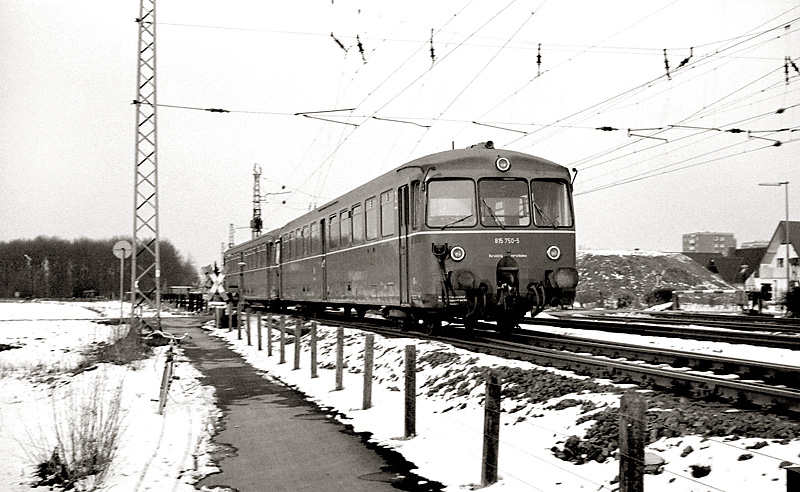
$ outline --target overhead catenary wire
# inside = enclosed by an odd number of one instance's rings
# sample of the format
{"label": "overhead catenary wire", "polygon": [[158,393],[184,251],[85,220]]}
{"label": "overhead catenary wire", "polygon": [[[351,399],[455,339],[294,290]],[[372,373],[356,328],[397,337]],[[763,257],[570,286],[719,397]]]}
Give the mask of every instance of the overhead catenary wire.
{"label": "overhead catenary wire", "polygon": [[[582,114],[586,114],[590,111],[602,108],[610,109],[612,103],[618,99],[631,97],[633,94],[644,91],[660,80],[665,80],[667,75],[662,75],[607,99],[558,120],[557,123],[570,119]],[[752,40],[762,35],[781,29],[785,23],[779,25],[759,32],[755,35],[747,36],[742,36],[735,38],[738,42],[728,46],[718,49],[707,55],[700,57],[690,64],[690,66],[697,66],[713,58],[719,58],[721,54],[733,49],[747,41]],[[526,148],[535,145],[543,140],[541,138],[537,141],[531,142],[522,148]],[[510,142],[509,145],[513,144],[524,137],[521,137]],[[550,138],[554,134],[550,134],[543,138]],[[745,46],[743,49],[752,49]],[[546,128],[541,128],[540,131]],[[798,18],[791,21],[800,19]]]}
{"label": "overhead catenary wire", "polygon": [[[434,120],[431,126],[449,110],[461,97],[477,79],[499,55],[503,51],[503,47],[500,47],[495,53],[477,72],[474,76],[439,114]],[[544,0],[537,9],[532,12],[530,16],[526,17],[525,21],[520,26],[509,38],[506,44],[512,40],[525,27],[535,14],[547,0]],[[413,152],[419,144],[421,140],[425,137],[426,133],[423,133],[417,143],[412,149],[411,152]]]}
{"label": "overhead catenary wire", "polygon": [[[753,116],[747,119],[730,122],[724,126],[728,127],[728,131],[732,133],[745,133],[750,130],[743,130],[739,127],[738,131],[732,131],[738,126],[747,121],[758,119],[773,114],[773,111]],[[617,161],[617,158],[612,158],[587,166],[581,165],[581,163],[574,163],[570,164],[573,165],[584,171],[598,165],[611,163]],[[668,128],[677,128],[690,119],[689,117],[678,123],[669,126],[658,132],[661,133],[666,132]],[[622,147],[634,145],[637,142],[632,142],[619,147],[615,150],[619,150]],[[644,161],[639,160],[638,162],[630,165],[640,165]],[[708,128],[701,131],[705,132],[711,131],[714,129]],[[637,150],[630,153],[628,155],[639,153],[640,151]],[[782,130],[780,129],[774,129],[774,133]],[[607,152],[601,155],[608,155],[608,152]],[[785,107],[781,109],[785,112]],[[619,171],[619,168],[614,171]],[[682,137],[677,140],[683,139]],[[587,161],[583,161],[585,164]]]}
{"label": "overhead catenary wire", "polygon": [[[511,128],[501,128],[501,124],[495,124],[490,121],[482,121],[484,118],[465,120],[464,124],[469,125],[492,126],[520,134],[522,138],[527,138],[526,142],[530,141],[530,134],[549,128],[556,129],[565,129],[598,128],[598,126],[578,123],[571,119],[560,119],[554,123],[547,123],[537,124],[523,123],[519,128],[534,128],[533,132],[525,132],[521,129]],[[362,115],[370,121],[384,121],[388,123],[403,124],[410,126],[416,126],[425,130],[429,125],[432,120],[419,119],[418,117],[391,116],[380,113],[386,106],[386,104],[371,114]],[[729,46],[719,50],[710,56],[703,58],[695,52],[693,58],[691,52],[693,47],[695,50],[704,48],[703,43],[693,43],[694,46],[689,47],[690,52],[690,56],[684,59],[688,62],[683,65],[681,70],[701,67],[701,63],[705,63],[711,58],[723,59],[727,56],[731,56],[732,51]],[[738,49],[743,53],[742,49],[754,49],[746,43],[752,43],[754,39],[774,31],[777,27],[772,27],[768,29],[762,29],[757,32],[753,31],[753,35],[745,34],[725,39],[730,44],[736,43],[740,45]],[[357,129],[367,121],[357,119],[342,121],[338,115],[334,116],[320,114],[318,118],[324,118],[323,123],[332,123],[345,124],[345,126],[352,126]],[[714,103],[703,109],[704,113],[698,116],[717,114],[721,105]],[[463,40],[458,46],[469,46],[474,45],[480,42],[480,37],[476,34],[467,40]],[[259,114],[283,116],[288,114],[286,113],[263,111],[237,111],[244,114]],[[433,48],[433,31],[432,36],[424,42],[419,42],[420,50],[424,47]],[[505,49],[510,49],[520,44],[512,40],[506,40],[501,46]],[[342,132],[344,140],[335,148],[339,149],[353,134],[353,132]],[[752,129],[750,134],[759,137],[769,132],[768,130]],[[439,117],[435,119],[436,122],[459,121],[458,119],[452,119],[444,118],[442,112]],[[185,106],[182,108],[213,112],[217,108],[196,108]],[[608,105],[609,111],[619,106],[619,101],[614,101]],[[447,54],[447,47],[452,46],[452,43],[442,42],[442,50]],[[218,112],[238,112],[231,109],[225,109],[219,108]],[[539,44],[533,43],[526,48],[533,49],[537,49]],[[573,48],[566,46],[559,46],[553,48],[568,50]],[[355,111],[346,117],[348,118],[358,118]],[[632,125],[620,125],[616,124],[613,126],[622,128],[634,126]],[[362,36],[361,40],[378,39],[373,37]],[[706,46],[717,46],[719,42],[714,43],[706,43]],[[737,55],[730,59],[742,59],[743,55]],[[608,161],[609,165],[620,161],[612,159]],[[517,122],[510,122],[511,127],[521,124]],[[596,46],[598,51],[602,51],[606,47]],[[674,47],[667,47],[671,51],[681,49]],[[544,135],[545,140],[551,138],[553,135]],[[439,40],[437,37],[437,56],[439,49]],[[374,94],[374,91],[369,91],[367,98]],[[637,141],[631,141],[629,145],[636,145]],[[686,72],[695,75],[703,76],[695,72]],[[586,164],[593,166],[598,166],[588,161]],[[542,70],[542,74],[550,72],[547,70]],[[315,119],[310,116],[304,116],[304,118]],[[324,36],[329,36],[333,33],[325,33]],[[525,147],[536,144],[534,143],[529,143]],[[672,3],[663,7],[664,8],[670,7]],[[432,63],[431,69],[435,68],[435,64]],[[318,167],[314,172],[318,172],[321,168]],[[786,12],[780,14],[785,16]],[[402,91],[395,96],[398,97]],[[389,102],[394,101],[393,97]],[[358,108],[357,104],[353,109]],[[677,128],[670,128],[671,131]],[[792,12],[792,8],[787,12]],[[650,53],[654,50],[650,48]],[[489,45],[498,45],[489,43]],[[509,145],[514,146],[511,142]],[[686,55],[685,51],[682,55]],[[541,138],[538,142],[542,142]]]}

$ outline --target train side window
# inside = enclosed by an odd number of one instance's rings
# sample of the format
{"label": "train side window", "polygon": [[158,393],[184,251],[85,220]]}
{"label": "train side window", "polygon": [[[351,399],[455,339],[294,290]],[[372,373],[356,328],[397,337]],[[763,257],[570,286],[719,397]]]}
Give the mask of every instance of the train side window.
{"label": "train side window", "polygon": [[394,233],[395,225],[395,199],[393,190],[389,190],[381,193],[381,236],[390,236]]}
{"label": "train side window", "polygon": [[532,180],[530,186],[534,212],[534,225],[541,227],[548,227],[552,228],[563,227],[571,227],[573,224],[568,185],[564,182],[540,180]]}
{"label": "train side window", "polygon": [[314,254],[321,251],[320,244],[319,225],[315,222],[310,224],[311,240],[310,248],[309,253]]}
{"label": "train side window", "polygon": [[284,261],[289,259],[290,255],[289,246],[289,235],[290,234],[286,233],[283,235],[283,239],[281,247],[283,251],[282,250],[283,259]]}
{"label": "train side window", "polygon": [[338,247],[339,241],[339,222],[338,215],[335,214],[330,216],[328,231],[329,233],[329,238],[328,244],[330,249],[334,249]]}
{"label": "train side window", "polygon": [[360,203],[353,206],[352,211],[352,222],[353,244],[361,244],[364,240],[364,221],[362,205]]}
{"label": "train side window", "polygon": [[295,243],[293,255],[294,258],[298,258],[302,257],[303,246],[302,243],[301,229],[299,227],[295,232]]}
{"label": "train side window", "polygon": [[350,245],[352,241],[352,219],[351,215],[350,210],[345,210],[340,213],[340,232],[341,230],[340,242],[342,247],[346,247]]}
{"label": "train side window", "polygon": [[369,240],[376,239],[378,234],[378,225],[376,201],[376,197],[370,197],[365,201],[366,221],[366,239]]}
{"label": "train side window", "polygon": [[273,264],[273,243],[269,242],[266,246],[266,266],[272,266]]}
{"label": "train side window", "polygon": [[410,219],[413,230],[418,230],[420,227],[420,218],[422,214],[421,185],[420,181],[414,181],[411,185],[410,210]]}
{"label": "train side window", "polygon": [[289,234],[288,249],[287,247],[286,255],[287,259],[294,259],[295,257],[295,235],[294,231],[290,231]]}
{"label": "train side window", "polygon": [[431,227],[471,227],[477,225],[477,218],[475,212],[475,183],[470,179],[438,179],[429,181],[427,188],[427,225]]}
{"label": "train side window", "polygon": [[282,260],[282,256],[281,252],[282,248],[282,241],[279,239],[275,244],[275,263],[276,265],[280,265]]}
{"label": "train side window", "polygon": [[301,236],[303,238],[302,242],[303,248],[302,254],[305,256],[309,254],[310,248],[309,226],[305,225],[302,229]]}

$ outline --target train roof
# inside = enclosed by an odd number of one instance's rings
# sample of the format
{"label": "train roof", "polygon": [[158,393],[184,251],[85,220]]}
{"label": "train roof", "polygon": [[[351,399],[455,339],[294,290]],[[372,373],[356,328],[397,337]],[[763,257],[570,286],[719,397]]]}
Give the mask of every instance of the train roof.
{"label": "train roof", "polygon": [[521,165],[527,177],[553,177],[569,180],[571,175],[566,167],[545,159],[521,152],[503,149],[496,149],[490,140],[462,149],[449,150],[423,156],[403,164],[359,186],[299,217],[258,237],[236,245],[226,250],[226,254],[246,250],[265,238],[277,238],[288,225],[291,230],[299,224],[308,222],[307,215],[317,215],[339,202],[350,202],[349,195],[358,196],[363,195],[364,190],[385,188],[385,183],[397,181],[399,172],[409,169],[417,169],[419,174],[423,175],[430,170],[443,171],[457,170],[469,176],[475,176],[474,173],[484,171],[489,165],[493,169],[497,159],[506,158],[511,164],[511,168],[519,171]]}
{"label": "train roof", "polygon": [[430,166],[440,166],[445,165],[464,168],[472,166],[478,167],[485,164],[475,159],[490,159],[492,163],[497,158],[504,157],[513,163],[521,163],[537,166],[543,173],[550,174],[554,173],[558,174],[562,172],[569,177],[569,172],[567,168],[546,159],[517,151],[494,148],[492,140],[461,149],[456,149],[439,152],[421,157],[399,166],[389,173],[398,171],[405,168],[418,167],[426,168]]}

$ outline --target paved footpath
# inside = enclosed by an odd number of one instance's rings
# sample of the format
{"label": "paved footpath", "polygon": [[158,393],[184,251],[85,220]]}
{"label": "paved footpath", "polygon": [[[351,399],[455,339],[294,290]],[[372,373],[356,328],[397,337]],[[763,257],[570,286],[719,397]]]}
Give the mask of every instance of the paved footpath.
{"label": "paved footpath", "polygon": [[188,332],[191,337],[180,342],[185,354],[203,375],[201,382],[216,388],[216,396],[223,415],[213,441],[221,450],[214,457],[222,471],[200,481],[196,487],[243,492],[278,491],[350,492],[367,491],[440,491],[443,485],[428,481],[410,472],[413,465],[404,460],[399,453],[366,442],[366,437],[356,434],[313,403],[306,401],[301,393],[266,379],[223,341],[200,328],[202,318],[162,318],[163,330],[177,333]]}

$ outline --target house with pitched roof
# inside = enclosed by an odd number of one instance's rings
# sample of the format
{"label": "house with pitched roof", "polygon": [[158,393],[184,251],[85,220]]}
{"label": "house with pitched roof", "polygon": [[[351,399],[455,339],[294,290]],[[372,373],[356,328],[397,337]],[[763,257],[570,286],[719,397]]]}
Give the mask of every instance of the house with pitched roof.
{"label": "house with pitched roof", "polygon": [[787,234],[786,221],[780,221],[762,257],[758,266],[745,281],[745,289],[750,290],[758,290],[765,284],[772,286],[773,299],[783,299],[787,291],[787,287],[797,285],[799,268],[798,263],[798,252],[800,252],[800,221],[788,221],[788,239]]}

